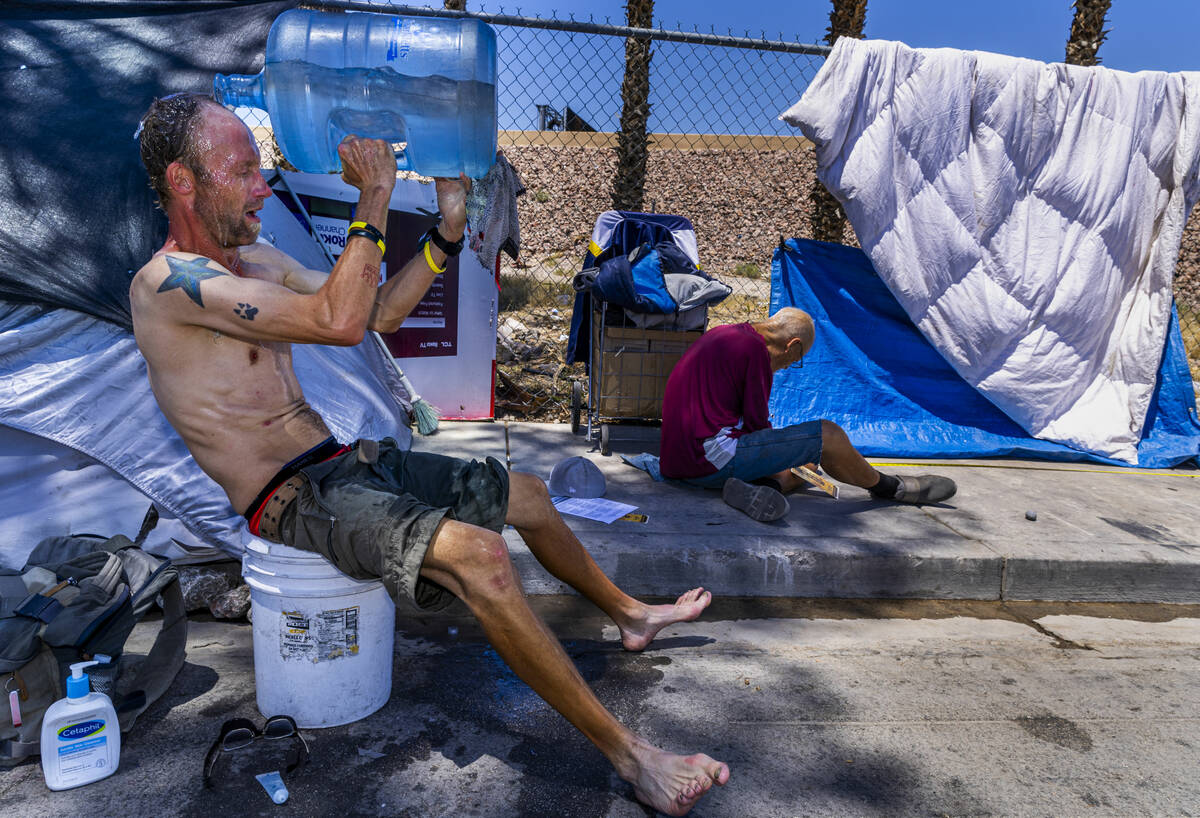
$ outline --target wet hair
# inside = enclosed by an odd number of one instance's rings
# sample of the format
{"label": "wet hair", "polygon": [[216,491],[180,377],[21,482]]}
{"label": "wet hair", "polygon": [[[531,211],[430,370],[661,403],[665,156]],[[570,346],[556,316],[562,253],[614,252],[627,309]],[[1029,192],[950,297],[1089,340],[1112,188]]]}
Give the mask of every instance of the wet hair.
{"label": "wet hair", "polygon": [[139,141],[140,156],[149,176],[150,185],[157,193],[160,207],[165,207],[171,193],[166,177],[166,170],[172,162],[179,161],[203,179],[206,172],[201,162],[196,132],[203,119],[204,110],[209,106],[222,107],[209,96],[197,93],[178,93],[154,100],[141,121],[136,135]]}

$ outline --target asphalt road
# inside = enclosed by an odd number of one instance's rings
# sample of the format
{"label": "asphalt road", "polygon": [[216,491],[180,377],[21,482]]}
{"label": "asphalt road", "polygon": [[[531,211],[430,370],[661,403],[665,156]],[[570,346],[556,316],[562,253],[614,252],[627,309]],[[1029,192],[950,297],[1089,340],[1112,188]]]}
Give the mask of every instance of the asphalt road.
{"label": "asphalt road", "polygon": [[[730,784],[705,798],[694,816],[915,816],[968,815],[1081,816],[1200,815],[1200,607],[780,600],[718,602],[703,620],[668,629],[645,654],[626,654],[614,640],[615,630],[577,599],[535,599],[602,700],[624,721],[666,748],[710,753],[732,765]],[[201,787],[202,758],[223,721],[237,714],[262,720],[255,707],[250,626],[193,619],[187,663],[174,685],[126,737],[119,770],[105,781],[61,794],[47,791],[36,763],[0,772],[0,813],[9,818],[52,815],[161,816],[265,815],[328,816],[640,816],[648,814],[592,747],[507,670],[465,617],[404,620],[398,630],[392,700],[372,717],[344,727],[305,731],[313,755],[307,767],[289,780],[290,801],[275,807],[252,776],[284,763],[284,749],[259,742],[220,765],[216,790]]]}

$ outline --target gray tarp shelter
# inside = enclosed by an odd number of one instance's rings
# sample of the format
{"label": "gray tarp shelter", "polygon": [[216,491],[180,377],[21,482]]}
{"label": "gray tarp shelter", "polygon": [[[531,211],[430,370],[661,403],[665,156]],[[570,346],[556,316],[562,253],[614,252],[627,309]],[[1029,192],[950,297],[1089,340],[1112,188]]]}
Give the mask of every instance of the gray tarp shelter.
{"label": "gray tarp shelter", "polygon": [[[146,545],[175,557],[199,548],[237,554],[247,532],[221,490],[201,472],[156,406],[132,335],[128,299],[129,279],[165,240],[166,227],[140,162],[133,133],[153,97],[180,91],[211,91],[214,73],[257,73],[271,21],[295,1],[211,0],[81,0],[77,2],[6,0],[0,6],[0,569],[18,567],[42,535],[87,531],[104,535],[135,532],[149,497],[165,520]],[[403,446],[410,442],[402,390],[386,362],[366,344],[358,348],[298,347],[295,364],[309,400],[340,438],[395,436]],[[311,241],[295,222],[297,234],[279,243]]]}

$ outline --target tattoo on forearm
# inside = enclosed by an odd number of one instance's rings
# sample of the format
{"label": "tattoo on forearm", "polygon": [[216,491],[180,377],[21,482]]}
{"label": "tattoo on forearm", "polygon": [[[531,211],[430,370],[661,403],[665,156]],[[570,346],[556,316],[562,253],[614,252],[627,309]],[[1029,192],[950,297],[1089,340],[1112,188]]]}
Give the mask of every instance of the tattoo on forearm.
{"label": "tattoo on forearm", "polygon": [[239,302],[237,306],[234,310],[235,314],[247,320],[253,320],[259,309],[249,304]]}
{"label": "tattoo on forearm", "polygon": [[365,264],[361,273],[363,280],[371,283],[377,286],[381,283],[381,267],[377,265]]}
{"label": "tattoo on forearm", "polygon": [[166,259],[170,272],[156,292],[161,293],[177,288],[181,289],[200,307],[204,307],[200,292],[200,283],[204,280],[227,274],[222,271],[209,267],[209,259],[204,258],[186,259],[178,259],[168,255]]}

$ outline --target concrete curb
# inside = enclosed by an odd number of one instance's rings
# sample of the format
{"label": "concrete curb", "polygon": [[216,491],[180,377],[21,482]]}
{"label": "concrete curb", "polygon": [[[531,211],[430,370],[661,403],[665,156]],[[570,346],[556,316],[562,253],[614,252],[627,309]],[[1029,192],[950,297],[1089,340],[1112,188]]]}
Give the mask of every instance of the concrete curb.
{"label": "concrete curb", "polygon": [[[621,588],[634,595],[668,597],[700,584],[719,596],[823,598],[893,598],[1200,603],[1200,472],[1124,470],[1084,465],[1013,461],[890,462],[889,471],[940,472],[954,477],[960,490],[949,503],[920,507],[873,502],[864,491],[846,486],[836,502],[815,491],[792,495],[790,515],[773,524],[757,523],[723,504],[719,493],[666,482],[659,484],[614,456],[602,457],[564,425],[509,423],[507,453],[513,468],[546,478],[555,463],[568,456],[585,454],[603,470],[609,486],[605,498],[638,506],[650,519],[644,524],[620,521],[607,525],[576,517],[563,517],[602,568]],[[436,437],[418,440],[415,447],[460,456],[506,456],[504,423],[445,423]],[[542,569],[514,531],[504,533],[529,594],[562,594],[569,590]],[[614,452],[657,451],[657,430],[621,427],[624,438],[613,441]],[[1036,522],[1026,518],[1027,510],[1038,510]]]}

